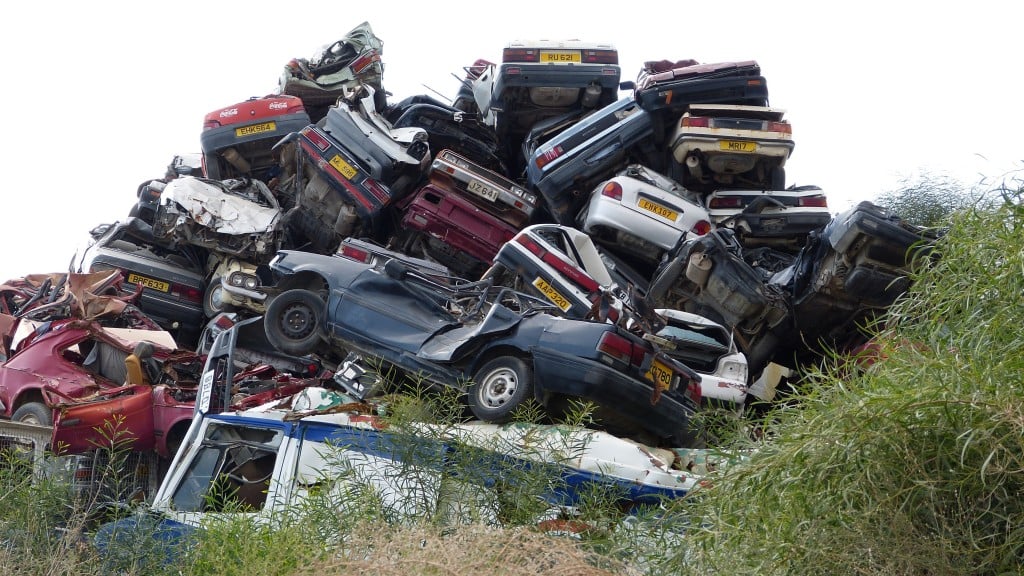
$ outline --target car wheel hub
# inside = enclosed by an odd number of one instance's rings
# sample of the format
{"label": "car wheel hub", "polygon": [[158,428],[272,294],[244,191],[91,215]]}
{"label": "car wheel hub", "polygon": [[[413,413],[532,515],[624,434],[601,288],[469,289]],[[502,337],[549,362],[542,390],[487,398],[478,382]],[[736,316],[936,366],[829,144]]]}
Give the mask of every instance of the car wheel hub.
{"label": "car wheel hub", "polygon": [[314,328],[312,314],[308,307],[301,305],[294,305],[285,309],[282,315],[282,328],[285,334],[290,338],[299,339],[309,335]]}
{"label": "car wheel hub", "polygon": [[518,384],[517,376],[513,370],[507,368],[503,368],[494,371],[487,375],[481,388],[481,399],[483,404],[489,407],[498,407],[506,403],[511,399],[515,392]]}

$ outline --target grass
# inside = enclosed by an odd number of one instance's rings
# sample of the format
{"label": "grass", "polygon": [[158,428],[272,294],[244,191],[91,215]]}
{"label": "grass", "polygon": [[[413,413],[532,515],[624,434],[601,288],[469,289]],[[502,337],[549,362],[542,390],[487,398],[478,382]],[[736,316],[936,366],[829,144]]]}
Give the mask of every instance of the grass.
{"label": "grass", "polygon": [[[476,501],[461,490],[474,482],[451,482],[451,501],[467,502],[454,513],[452,508],[425,509],[419,521],[404,520],[370,490],[324,491],[267,525],[246,516],[211,521],[170,568],[148,563],[141,547],[121,569],[123,574],[381,574],[672,574],[865,574],[932,576],[963,574],[995,575],[1024,573],[1024,271],[1024,211],[1020,187],[1004,189],[1001,205],[957,211],[938,247],[941,257],[915,275],[912,288],[875,329],[883,360],[852,372],[846,358],[835,356],[807,370],[797,399],[766,417],[768,432],[757,440],[723,431],[735,447],[750,449],[747,459],[719,472],[711,483],[686,498],[624,516],[611,496],[597,491],[583,498],[579,512],[589,530],[565,536],[537,528],[538,493],[558,480],[542,468],[507,471],[506,488],[497,499]],[[33,482],[15,460],[0,468],[0,570],[13,574],[106,574],[112,571],[86,546],[51,529],[57,524],[75,525],[78,512],[68,510],[68,486],[58,478]],[[392,403],[392,425],[399,429],[427,415],[442,426],[459,415],[447,398],[412,394]],[[464,481],[480,470],[479,461],[468,456],[458,467]],[[569,419],[585,423],[589,408],[580,405]],[[539,415],[525,411],[520,417],[529,420]]]}

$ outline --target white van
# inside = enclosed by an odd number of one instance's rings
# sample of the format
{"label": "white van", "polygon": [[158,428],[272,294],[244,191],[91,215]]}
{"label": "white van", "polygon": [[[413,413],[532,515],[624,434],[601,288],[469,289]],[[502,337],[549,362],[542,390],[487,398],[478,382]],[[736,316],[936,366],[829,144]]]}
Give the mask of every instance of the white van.
{"label": "white van", "polygon": [[[311,387],[288,399],[240,412],[209,413],[210,405],[218,403],[224,382],[231,382],[234,367],[232,354],[239,327],[263,320],[256,316],[218,335],[209,353],[196,406],[196,416],[147,513],[149,530],[158,525],[162,540],[187,535],[213,514],[252,514],[262,522],[299,506],[315,491],[328,490],[335,496],[370,492],[389,520],[429,517],[460,521],[496,521],[500,499],[497,492],[533,473],[548,475],[550,491],[543,495],[553,514],[570,508],[591,487],[613,492],[625,505],[683,497],[701,478],[670,465],[677,455],[671,451],[654,449],[599,431],[576,427],[512,423],[503,425],[474,422],[444,426],[412,423],[403,430],[391,427],[364,407],[374,407],[330,388]],[[102,554],[112,540],[124,541],[140,522],[138,516],[103,526],[95,536]]]}

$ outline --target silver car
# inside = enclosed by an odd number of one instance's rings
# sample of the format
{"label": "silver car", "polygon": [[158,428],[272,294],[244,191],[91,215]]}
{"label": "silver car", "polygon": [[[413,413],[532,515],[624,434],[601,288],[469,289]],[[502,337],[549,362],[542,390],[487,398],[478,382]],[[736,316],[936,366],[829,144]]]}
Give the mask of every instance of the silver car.
{"label": "silver car", "polygon": [[578,217],[578,227],[611,250],[629,258],[637,258],[652,265],[660,261],[662,254],[676,244],[681,236],[696,237],[706,234],[712,227],[710,215],[697,197],[670,179],[639,164],[629,166],[613,178],[602,183],[591,193],[589,204]]}

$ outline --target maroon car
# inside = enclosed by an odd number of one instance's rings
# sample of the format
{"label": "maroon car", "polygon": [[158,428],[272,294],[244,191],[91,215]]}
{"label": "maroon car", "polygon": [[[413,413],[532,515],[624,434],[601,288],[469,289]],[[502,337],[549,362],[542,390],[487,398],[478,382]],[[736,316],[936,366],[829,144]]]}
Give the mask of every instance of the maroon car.
{"label": "maroon car", "polygon": [[179,386],[197,386],[203,358],[193,352],[178,349],[168,333],[156,330],[106,328],[96,322],[82,319],[66,319],[53,322],[47,331],[42,324],[33,340],[24,342],[17,352],[0,365],[0,416],[18,421],[55,426],[53,449],[71,453],[83,452],[98,446],[110,446],[114,437],[124,439],[133,450],[147,450],[155,447],[153,385],[128,383],[125,360],[138,342],[147,341],[153,344],[153,357],[161,376],[157,384],[167,381]]}

